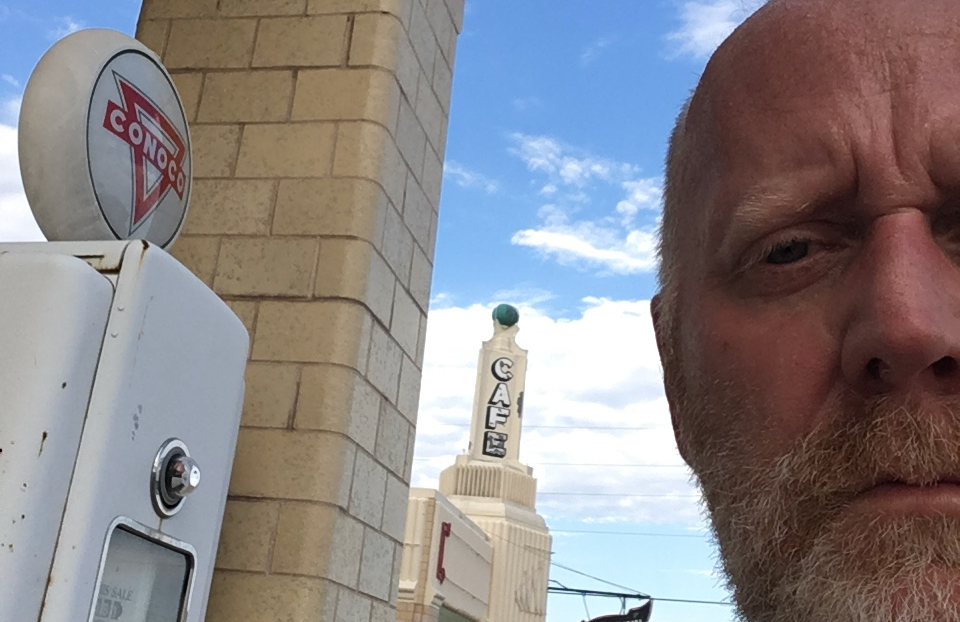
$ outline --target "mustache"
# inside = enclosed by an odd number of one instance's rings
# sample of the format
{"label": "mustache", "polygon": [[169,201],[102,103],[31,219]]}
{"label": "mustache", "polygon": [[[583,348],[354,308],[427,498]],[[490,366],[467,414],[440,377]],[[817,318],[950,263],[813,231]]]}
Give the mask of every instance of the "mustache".
{"label": "mustache", "polygon": [[870,489],[887,484],[926,486],[942,483],[960,483],[960,399],[934,399],[912,396],[896,399],[889,396],[877,396],[864,400],[847,400],[830,408],[822,423],[792,445],[780,456],[764,461],[753,460],[748,438],[727,438],[713,437],[714,448],[694,470],[702,483],[705,479],[717,493],[739,493],[746,489],[777,490],[780,494],[800,500],[809,497],[816,502],[831,505],[845,502]]}
{"label": "mustache", "polygon": [[847,397],[826,406],[820,424],[779,456],[756,460],[756,436],[731,426],[725,434],[714,434],[703,440],[694,472],[700,485],[720,549],[740,550],[747,554],[743,559],[777,561],[786,566],[804,556],[817,536],[836,522],[857,497],[880,486],[896,483],[917,486],[960,481],[960,399],[932,399],[928,396],[909,396],[897,399],[885,395],[867,399]]}

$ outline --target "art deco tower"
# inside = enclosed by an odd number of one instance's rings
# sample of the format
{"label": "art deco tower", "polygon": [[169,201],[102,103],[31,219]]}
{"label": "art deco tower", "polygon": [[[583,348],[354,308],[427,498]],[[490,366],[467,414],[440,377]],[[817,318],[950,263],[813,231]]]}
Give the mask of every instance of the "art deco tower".
{"label": "art deco tower", "polygon": [[469,450],[441,473],[439,490],[490,537],[494,552],[490,587],[489,622],[542,622],[545,618],[551,539],[543,518],[536,513],[536,481],[530,468],[519,461],[527,351],[519,347],[515,340],[518,329],[519,312],[512,306],[500,305],[493,312],[494,335],[482,345],[479,356]]}

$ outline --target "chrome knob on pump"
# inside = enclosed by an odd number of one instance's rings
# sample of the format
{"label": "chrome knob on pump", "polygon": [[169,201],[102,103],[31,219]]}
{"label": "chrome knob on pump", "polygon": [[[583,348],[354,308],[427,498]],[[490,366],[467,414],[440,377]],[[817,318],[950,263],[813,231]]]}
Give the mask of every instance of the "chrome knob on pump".
{"label": "chrome knob on pump", "polygon": [[181,509],[186,497],[198,488],[201,480],[201,471],[197,461],[190,457],[189,451],[184,443],[178,439],[169,439],[160,447],[153,464],[151,485],[154,508],[161,517],[171,517]]}

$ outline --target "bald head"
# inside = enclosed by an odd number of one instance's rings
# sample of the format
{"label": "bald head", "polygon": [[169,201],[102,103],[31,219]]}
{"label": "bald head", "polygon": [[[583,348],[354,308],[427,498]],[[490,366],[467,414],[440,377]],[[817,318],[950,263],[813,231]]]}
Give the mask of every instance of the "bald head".
{"label": "bald head", "polygon": [[[818,158],[832,159],[837,167],[883,166],[878,160],[909,151],[911,141],[924,140],[931,121],[944,114],[943,105],[960,99],[960,2],[953,0],[772,0],[748,19],[719,47],[707,66],[698,87],[679,118],[668,152],[665,199],[661,243],[661,290],[668,308],[678,294],[683,275],[706,259],[711,218],[717,217],[716,203],[742,199],[732,195],[743,190],[744,182],[762,186],[765,170],[807,166],[806,160]],[[906,161],[904,174],[914,174],[927,163]],[[883,140],[898,142],[890,148],[867,152]],[[952,153],[933,153],[929,157],[954,158]],[[925,148],[911,150],[913,158],[921,157]],[[851,145],[851,134],[860,138]]]}

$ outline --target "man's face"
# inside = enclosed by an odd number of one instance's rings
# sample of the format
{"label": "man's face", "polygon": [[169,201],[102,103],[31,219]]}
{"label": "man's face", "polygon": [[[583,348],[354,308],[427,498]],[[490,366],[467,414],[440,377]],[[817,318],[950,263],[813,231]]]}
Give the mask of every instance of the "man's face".
{"label": "man's face", "polygon": [[710,63],[691,106],[688,122],[695,182],[685,193],[676,312],[669,334],[658,335],[679,444],[703,487],[727,572],[742,613],[752,622],[817,620],[960,620],[960,11],[960,3],[948,0],[788,0],[765,7],[725,44]]}

